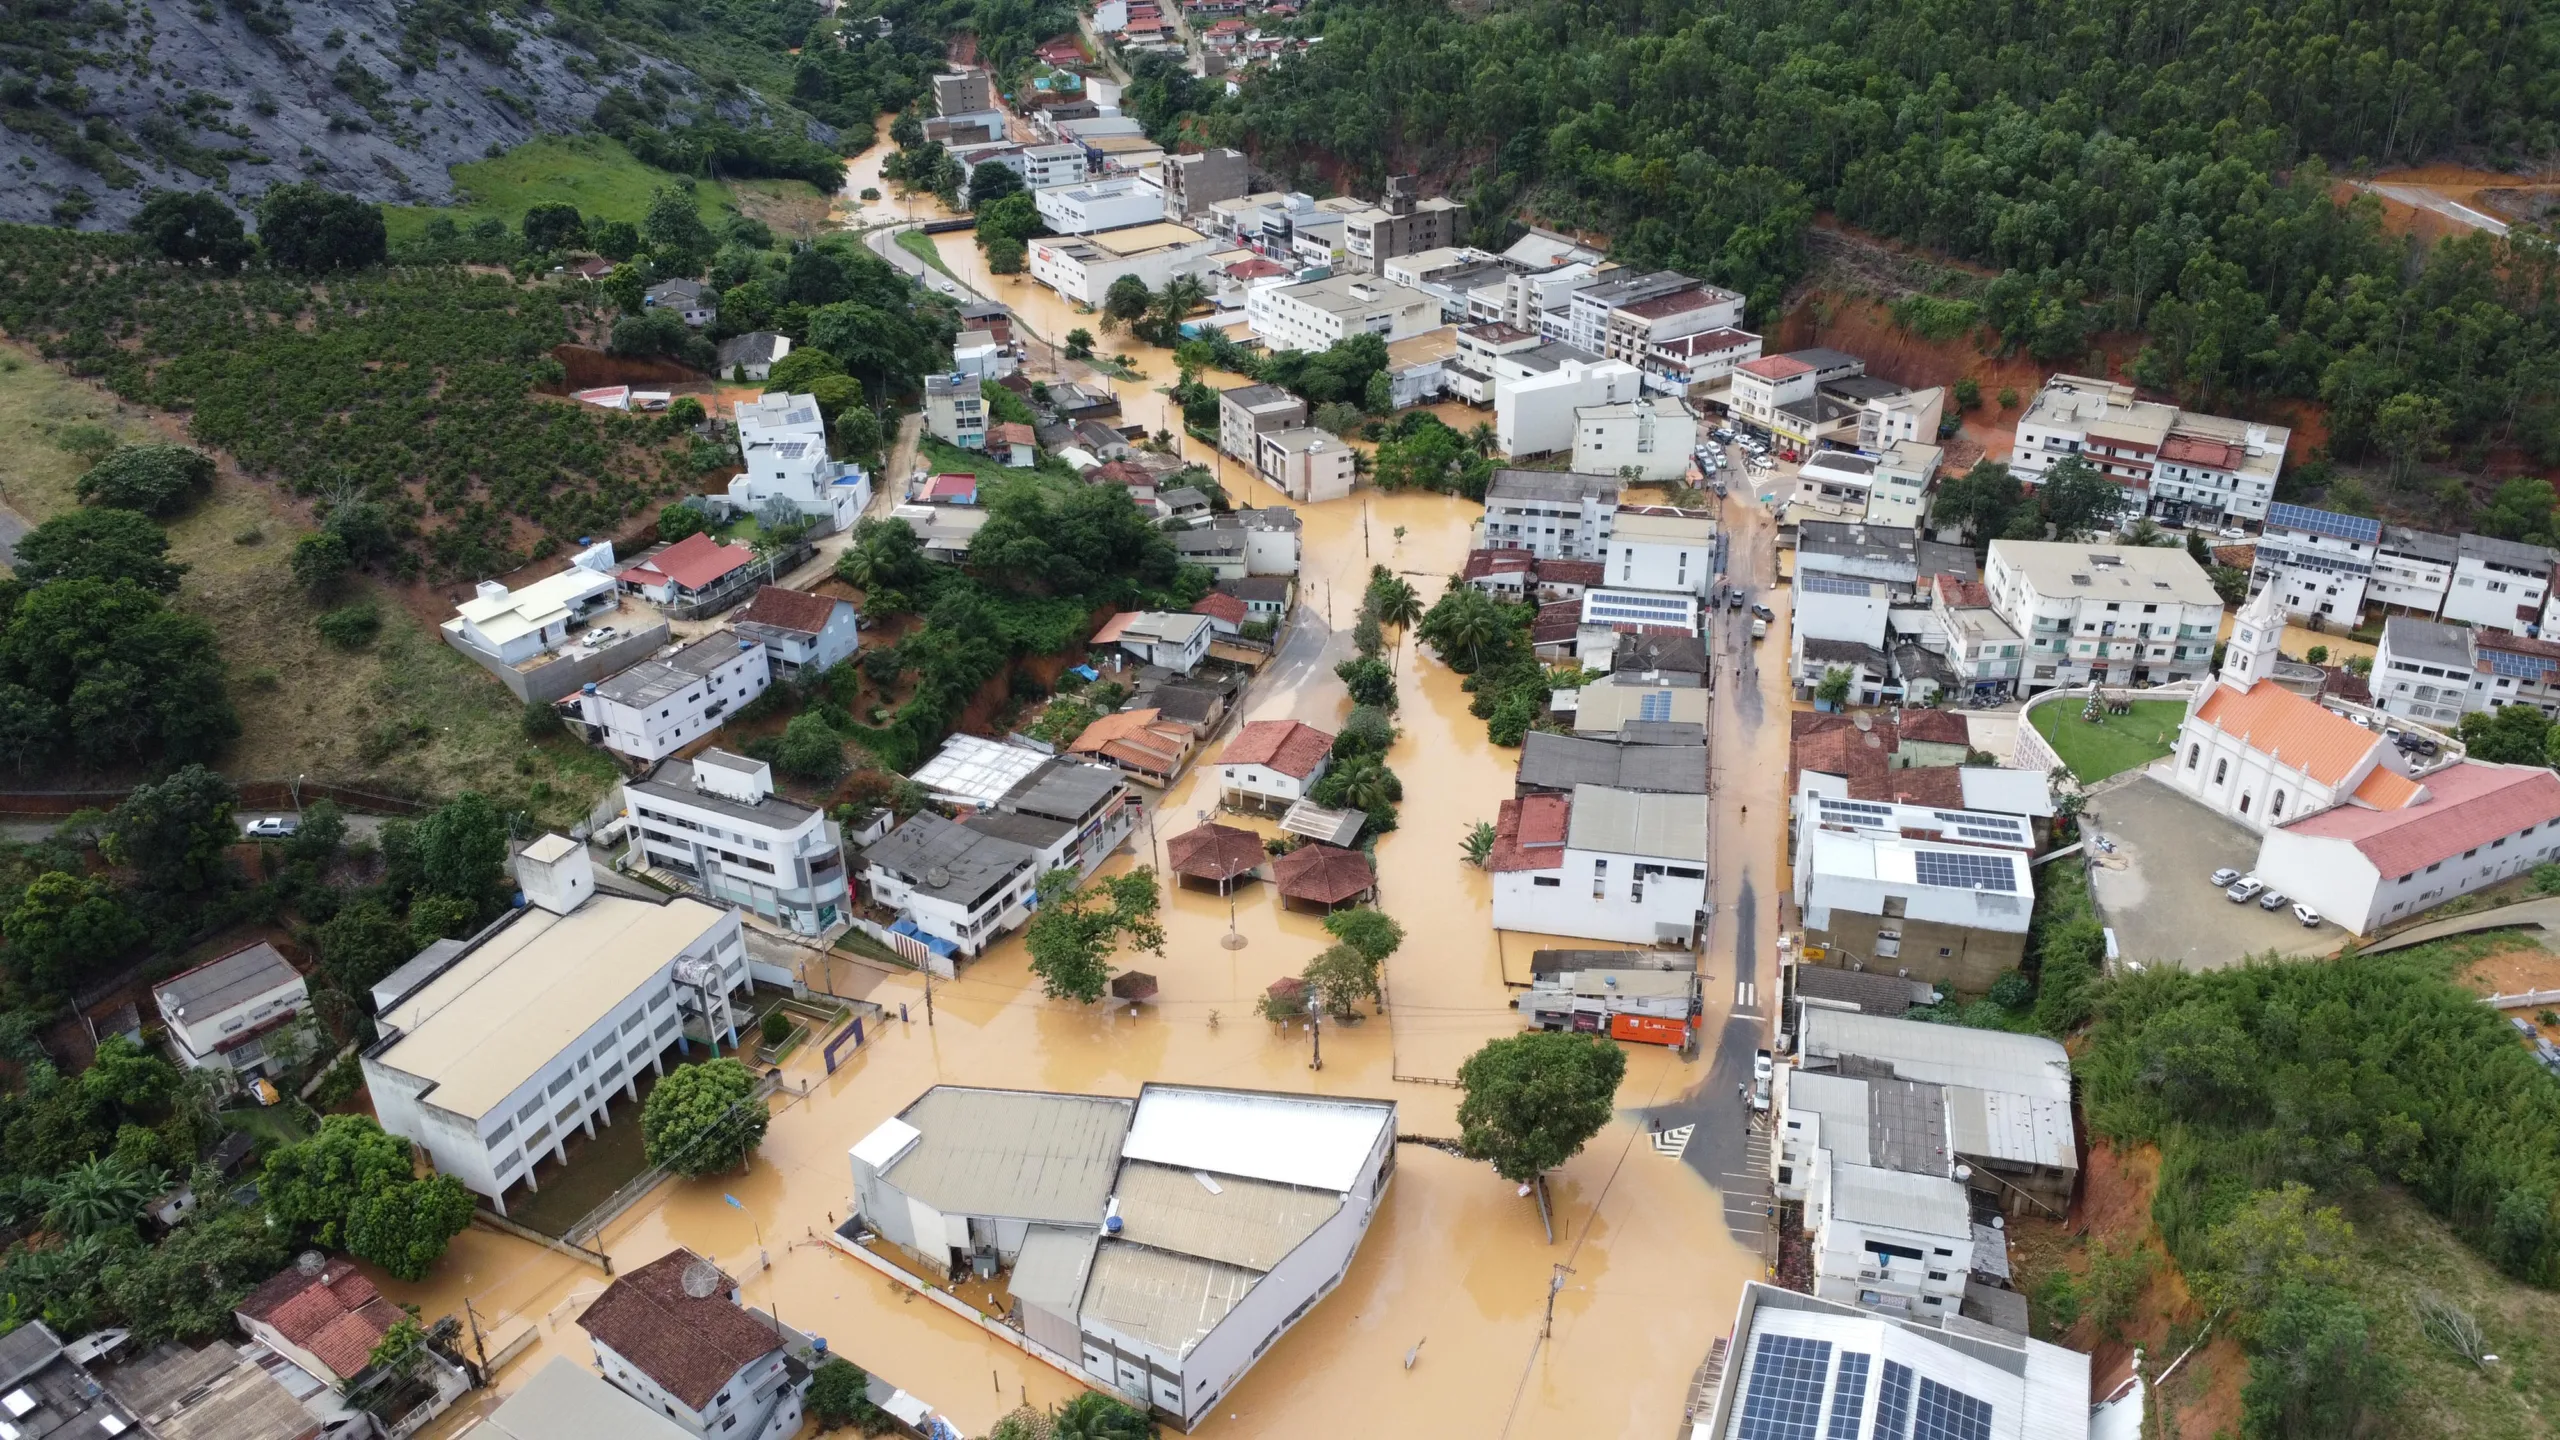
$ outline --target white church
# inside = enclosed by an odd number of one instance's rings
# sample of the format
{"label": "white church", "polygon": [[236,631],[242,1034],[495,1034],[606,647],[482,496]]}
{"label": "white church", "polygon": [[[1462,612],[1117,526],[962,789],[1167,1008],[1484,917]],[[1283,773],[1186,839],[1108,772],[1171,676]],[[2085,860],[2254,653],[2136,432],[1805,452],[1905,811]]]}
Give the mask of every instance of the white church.
{"label": "white church", "polygon": [[2380,723],[2408,724],[2369,710],[2375,729],[2281,686],[2272,678],[2284,625],[2274,586],[2266,588],[2237,617],[2221,671],[2192,695],[2167,778],[2190,797],[2263,836],[2255,875],[2360,936],[2560,856],[2560,776],[2544,766],[2494,764],[2462,758],[2458,743],[2447,747],[2453,757],[2420,769],[2380,734]]}

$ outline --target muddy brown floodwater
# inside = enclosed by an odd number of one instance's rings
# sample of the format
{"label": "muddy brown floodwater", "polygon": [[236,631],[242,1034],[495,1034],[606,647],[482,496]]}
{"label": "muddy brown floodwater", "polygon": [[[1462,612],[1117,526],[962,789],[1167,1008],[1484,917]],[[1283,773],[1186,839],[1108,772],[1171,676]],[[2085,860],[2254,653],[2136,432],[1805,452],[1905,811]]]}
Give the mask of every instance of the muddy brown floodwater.
{"label": "muddy brown floodwater", "polygon": [[[1379,843],[1380,903],[1409,933],[1385,971],[1386,1013],[1359,1025],[1326,1027],[1322,1071],[1311,1070],[1308,1034],[1253,1019],[1253,1004],[1273,979],[1297,973],[1328,941],[1315,917],[1283,912],[1267,884],[1240,891],[1233,922],[1248,943],[1229,951],[1227,901],[1180,889],[1166,897],[1167,952],[1118,958],[1159,976],[1160,997],[1135,1016],[1044,999],[1017,936],[934,988],[931,1027],[918,980],[838,963],[828,983],[864,990],[895,1018],[830,1077],[805,1053],[787,1068],[811,1093],[778,1109],[766,1143],[745,1174],[665,1185],[601,1238],[620,1268],[690,1245],[742,1276],[744,1295],[942,1410],[975,1435],[1015,1404],[1062,1402],[1080,1383],[910,1296],[820,1241],[848,1207],[850,1145],[935,1083],[1130,1093],[1152,1080],[1394,1099],[1404,1134],[1454,1136],[1457,1066],[1485,1040],[1519,1031],[1506,978],[1525,984],[1528,953],[1548,939],[1490,929],[1488,877],[1459,859],[1460,834],[1510,794],[1516,752],[1491,747],[1452,671],[1397,636],[1401,734],[1388,758],[1406,786],[1400,829]],[[1736,955],[1764,955],[1777,912],[1773,861],[1784,770],[1785,700],[1758,671],[1745,671],[1717,717],[1717,840],[1735,853],[1715,870],[1718,914],[1709,938],[1705,1054],[1690,1063],[1659,1047],[1631,1046],[1619,1117],[1554,1176],[1555,1238],[1550,1244],[1533,1202],[1481,1165],[1410,1146],[1345,1283],[1267,1353],[1198,1433],[1213,1436],[1357,1434],[1664,1435],[1678,1427],[1691,1375],[1762,1262],[1728,1227],[1726,1200],[1696,1167],[1655,1151],[1638,1110],[1695,1101],[1711,1068],[1720,1081],[1756,1025],[1747,1014],[1728,1031]],[[1451,497],[1361,492],[1343,501],[1304,507],[1303,620],[1243,705],[1243,716],[1335,725],[1350,707],[1331,666],[1349,652],[1348,623],[1373,562],[1407,575],[1429,603],[1461,563],[1480,507]],[[605,1281],[598,1272],[526,1243],[476,1231],[464,1235],[427,1285],[384,1285],[434,1318],[471,1302],[485,1331],[536,1331],[532,1349],[498,1377],[508,1390],[553,1353],[592,1360],[574,1316]],[[1023,279],[986,276],[965,233],[940,245],[953,271],[1050,339],[1090,320]],[[1161,843],[1215,804],[1198,762],[1109,869],[1159,862]],[[1114,384],[1131,419],[1182,433],[1166,397],[1170,355],[1132,345],[1149,380]],[[1287,503],[1273,489],[1197,442],[1185,443],[1242,504]],[[1741,512],[1738,545],[1766,584],[1766,520]],[[1757,883],[1752,931],[1736,937],[1738,890]],[[849,196],[876,174],[879,151],[857,160]],[[1541,1340],[1542,1314],[1561,1264],[1551,1337]],[[1712,1107],[1703,1123],[1740,1131],[1730,1107]],[[1765,794],[1759,817],[1727,813]]]}

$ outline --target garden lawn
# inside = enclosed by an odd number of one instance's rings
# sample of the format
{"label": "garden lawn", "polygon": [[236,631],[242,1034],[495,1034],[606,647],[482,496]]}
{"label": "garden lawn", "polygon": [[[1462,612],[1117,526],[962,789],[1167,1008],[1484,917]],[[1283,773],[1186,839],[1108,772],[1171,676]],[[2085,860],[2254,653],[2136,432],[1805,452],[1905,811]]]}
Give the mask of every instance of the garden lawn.
{"label": "garden lawn", "polygon": [[2082,785],[2090,785],[2171,753],[2186,710],[2183,700],[2132,701],[2131,714],[2102,716],[2102,724],[2083,721],[2080,706],[2066,702],[2045,704],[2032,712],[2032,723]]}
{"label": "garden lawn", "polygon": [[[430,219],[443,214],[467,231],[475,222],[493,215],[517,231],[525,213],[535,205],[554,201],[574,205],[589,222],[620,219],[636,226],[644,220],[654,191],[661,185],[681,183],[686,178],[646,165],[610,136],[587,134],[538,138],[494,158],[455,165],[450,170],[462,202],[450,207],[382,206],[392,246],[418,240]],[[727,184],[695,180],[696,207],[707,223],[716,225],[739,201]],[[798,188],[814,195],[814,188],[801,183]],[[777,182],[757,182],[769,190]]]}
{"label": "garden lawn", "polygon": [[1081,482],[1065,470],[1064,462],[1044,461],[1051,469],[1021,469],[1007,466],[986,453],[967,450],[926,434],[919,439],[919,459],[930,474],[967,473],[978,476],[981,483],[980,505],[991,504],[995,491],[1005,484],[1031,482],[1061,489],[1073,488]]}

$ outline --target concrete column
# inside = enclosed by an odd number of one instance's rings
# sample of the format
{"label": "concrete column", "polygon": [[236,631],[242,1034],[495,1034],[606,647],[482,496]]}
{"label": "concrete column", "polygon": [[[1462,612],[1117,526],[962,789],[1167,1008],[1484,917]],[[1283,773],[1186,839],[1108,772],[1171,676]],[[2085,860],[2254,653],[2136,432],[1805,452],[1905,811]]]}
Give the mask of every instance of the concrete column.
{"label": "concrete column", "polygon": [[636,1088],[636,1077],[625,1078],[624,1091],[626,1098],[636,1103],[639,1099]]}
{"label": "concrete column", "polygon": [[662,1053],[651,1057],[653,1075],[663,1078],[664,1072]]}
{"label": "concrete column", "polygon": [[594,1140],[596,1132],[595,1117],[594,1112],[589,1112],[581,1121],[584,1132],[590,1140]]}
{"label": "concrete column", "polygon": [[564,1165],[566,1164],[565,1134],[555,1138],[553,1152],[555,1160]]}

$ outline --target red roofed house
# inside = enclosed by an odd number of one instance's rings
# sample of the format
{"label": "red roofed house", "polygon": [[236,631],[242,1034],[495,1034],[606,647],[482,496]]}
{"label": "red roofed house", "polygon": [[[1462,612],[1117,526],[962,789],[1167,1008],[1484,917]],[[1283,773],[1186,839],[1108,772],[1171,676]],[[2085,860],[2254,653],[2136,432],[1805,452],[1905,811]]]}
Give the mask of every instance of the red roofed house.
{"label": "red roofed house", "polygon": [[988,434],[988,454],[1011,468],[1032,468],[1039,462],[1035,428],[1021,422],[1003,422],[990,427]]}
{"label": "red roofed house", "polygon": [[661,1411],[697,1434],[744,1440],[787,1440],[799,1431],[811,1370],[787,1354],[774,1321],[742,1307],[734,1281],[694,1251],[680,1248],[614,1280],[580,1317],[604,1379],[652,1410]]}
{"label": "red roofed house", "polygon": [[805,670],[823,672],[854,655],[859,647],[857,607],[849,600],[769,585],[760,588],[748,605],[733,616],[730,626],[744,637],[758,641],[766,648],[771,673],[788,678]]}
{"label": "red roofed house", "polygon": [[1251,620],[1251,612],[1245,602],[1238,597],[1212,591],[1191,607],[1193,613],[1208,616],[1216,636],[1231,637],[1239,635],[1242,626]]}
{"label": "red roofed house", "polygon": [[1305,798],[1327,769],[1335,736],[1293,720],[1252,721],[1241,727],[1217,761],[1221,804],[1283,809]]}
{"label": "red roofed house", "polygon": [[1812,364],[1789,355],[1767,355],[1733,367],[1729,407],[1735,416],[1764,431],[1777,424],[1779,408],[1809,400],[1816,394],[1817,373]]}
{"label": "red roofed house", "polygon": [[2560,853],[2560,779],[2549,768],[2462,760],[2416,778],[2403,804],[2377,808],[2354,800],[2267,831],[2256,870],[2260,877],[2358,935],[2532,868]]}
{"label": "red roofed house", "polygon": [[1070,747],[1070,753],[1091,756],[1114,765],[1141,782],[1162,788],[1175,778],[1196,744],[1189,726],[1164,720],[1158,708],[1145,708],[1108,714],[1090,723]]}
{"label": "red roofed house", "polygon": [[297,1264],[261,1284],[236,1306],[235,1317],[245,1332],[321,1379],[343,1385],[369,1367],[372,1351],[406,1312],[382,1295],[351,1261],[332,1258],[315,1271],[307,1272]]}
{"label": "red roofed house", "polygon": [[1496,928],[1652,945],[1687,944],[1694,937],[1705,900],[1706,804],[1705,796],[1638,792],[1582,783],[1570,794],[1538,793],[1502,802],[1487,868],[1493,873],[1493,920]]}
{"label": "red roofed house", "polygon": [[1522,549],[1482,549],[1469,552],[1461,576],[1467,583],[1488,594],[1515,600],[1523,599],[1537,567],[1532,553]]}
{"label": "red roofed house", "polygon": [[755,562],[750,547],[724,545],[707,533],[697,532],[637,561],[617,576],[621,584],[659,606],[691,603],[741,587],[748,577],[740,574]]}
{"label": "red roofed house", "polygon": [[924,503],[975,505],[978,497],[978,476],[965,472],[934,474],[917,492],[915,500]]}

